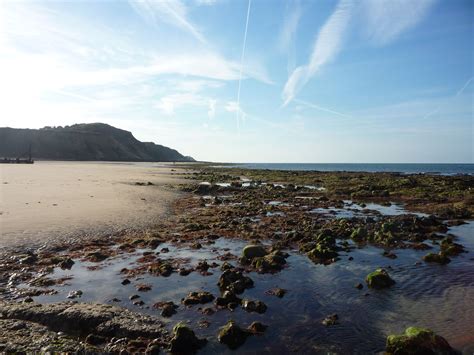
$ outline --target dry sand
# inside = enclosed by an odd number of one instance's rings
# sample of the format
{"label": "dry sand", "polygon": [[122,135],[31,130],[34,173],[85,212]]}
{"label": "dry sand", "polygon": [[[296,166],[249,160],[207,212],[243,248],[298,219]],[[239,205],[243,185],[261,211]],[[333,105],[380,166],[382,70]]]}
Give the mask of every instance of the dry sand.
{"label": "dry sand", "polygon": [[[42,243],[60,238],[117,231],[127,228],[138,228],[155,223],[164,216],[168,205],[178,194],[164,187],[165,184],[180,182],[171,172],[172,165],[156,163],[59,162],[37,162],[32,165],[0,164],[0,248],[5,247]],[[152,182],[154,186],[136,186],[135,182]]]}

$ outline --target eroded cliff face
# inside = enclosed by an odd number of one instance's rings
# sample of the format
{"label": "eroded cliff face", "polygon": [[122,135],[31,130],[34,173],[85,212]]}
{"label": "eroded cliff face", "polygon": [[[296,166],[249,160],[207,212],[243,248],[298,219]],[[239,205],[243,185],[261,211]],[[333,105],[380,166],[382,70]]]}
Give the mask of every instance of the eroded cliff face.
{"label": "eroded cliff face", "polygon": [[189,157],[185,157],[176,150],[160,145],[149,142],[139,142],[130,132],[116,128],[106,124],[95,123],[93,124],[78,124],[72,126],[36,129],[26,129],[0,128],[0,157],[14,158],[19,157],[27,157],[31,151],[33,159],[56,160],[105,161],[194,161]]}

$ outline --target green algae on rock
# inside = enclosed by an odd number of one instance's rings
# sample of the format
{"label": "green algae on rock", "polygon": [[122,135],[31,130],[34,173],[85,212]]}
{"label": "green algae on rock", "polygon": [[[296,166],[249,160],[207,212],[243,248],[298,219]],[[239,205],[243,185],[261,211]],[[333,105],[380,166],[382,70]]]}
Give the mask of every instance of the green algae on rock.
{"label": "green algae on rock", "polygon": [[218,336],[218,340],[219,342],[227,345],[230,349],[234,350],[244,344],[247,338],[251,333],[247,329],[243,329],[236,324],[233,320],[229,320],[220,330]]}
{"label": "green algae on rock", "polygon": [[188,354],[197,352],[200,349],[207,343],[207,339],[201,339],[197,338],[193,330],[188,327],[182,322],[180,322],[173,327],[173,337],[170,342],[170,346],[169,349],[170,353],[181,354]]}
{"label": "green algae on rock", "polygon": [[260,245],[248,245],[243,249],[242,256],[250,260],[257,257],[263,257],[268,254],[264,247]]}
{"label": "green algae on rock", "polygon": [[438,252],[440,253],[429,253],[423,257],[423,260],[426,262],[433,262],[438,263],[442,265],[448,264],[451,260],[442,252]]}
{"label": "green algae on rock", "polygon": [[388,335],[386,342],[386,353],[396,355],[435,354],[444,355],[459,354],[456,350],[454,350],[444,338],[436,334],[432,331],[428,329],[415,327],[408,327],[402,335]]}
{"label": "green algae on rock", "polygon": [[366,280],[366,282],[369,288],[380,289],[386,288],[391,286],[395,284],[395,282],[389,275],[386,270],[380,268],[367,275]]}

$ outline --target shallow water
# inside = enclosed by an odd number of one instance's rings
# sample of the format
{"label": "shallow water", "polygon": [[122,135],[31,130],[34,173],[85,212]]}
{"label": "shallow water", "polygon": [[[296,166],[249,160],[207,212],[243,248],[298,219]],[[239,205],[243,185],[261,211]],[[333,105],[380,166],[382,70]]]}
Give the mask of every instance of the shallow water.
{"label": "shallow water", "polygon": [[356,204],[349,200],[345,200],[343,208],[330,207],[328,208],[316,208],[311,210],[310,213],[322,214],[328,216],[333,216],[337,218],[348,218],[374,216],[378,214],[389,216],[396,216],[410,213],[419,217],[428,217],[428,214],[415,212],[409,212],[405,210],[403,206],[396,204],[391,204],[389,207],[374,203],[367,203],[365,207]]}
{"label": "shallow water", "polygon": [[[384,351],[386,335],[393,333],[400,333],[408,326],[428,327],[444,337],[455,347],[467,354],[474,352],[474,337],[472,333],[474,317],[474,222],[450,228],[450,232],[458,237],[457,241],[465,246],[468,252],[453,258],[448,265],[429,264],[419,261],[426,252],[408,249],[392,251],[399,257],[392,260],[382,256],[383,250],[371,246],[353,250],[349,253],[340,253],[341,260],[328,266],[315,265],[305,256],[294,250],[289,250],[288,267],[276,275],[249,273],[256,285],[239,297],[261,300],[269,306],[265,314],[248,313],[239,308],[233,312],[221,310],[210,316],[203,316],[196,305],[187,309],[181,304],[178,313],[168,320],[171,326],[181,320],[188,320],[199,336],[206,337],[210,340],[203,353],[225,353],[230,351],[216,340],[217,329],[229,319],[234,319],[242,326],[247,326],[253,321],[260,321],[270,326],[264,335],[249,337],[247,341],[239,350],[245,352],[265,352],[286,353],[291,352],[350,353],[363,354]],[[206,290],[218,296],[217,280],[221,273],[219,268],[209,269],[213,274],[205,277],[195,271],[186,277],[174,273],[168,277],[156,277],[147,274],[131,279],[132,284],[124,286],[120,283],[125,277],[119,273],[123,267],[130,267],[141,254],[142,250],[130,255],[117,257],[108,261],[102,269],[93,271],[86,268],[96,264],[78,261],[69,271],[57,269],[52,277],[74,276],[67,285],[54,287],[59,293],[55,295],[35,297],[39,302],[52,302],[65,300],[70,290],[83,290],[81,301],[111,302],[113,298],[121,299],[118,305],[149,314],[159,315],[159,311],[151,308],[154,303],[160,301],[173,301],[177,304],[191,291]],[[193,267],[202,259],[221,264],[218,256],[228,252],[238,256],[247,242],[220,238],[214,243],[197,250],[185,246],[178,248],[168,243],[160,245],[157,250],[167,246],[169,253],[160,253],[160,258],[179,258]],[[378,267],[385,267],[397,283],[388,290],[367,290],[364,282],[365,276]],[[323,326],[320,320],[332,313],[339,314],[339,325],[328,327]],[[282,299],[264,293],[274,287],[281,287],[289,291]],[[132,294],[139,294],[146,306],[142,308],[133,305],[129,298]],[[150,284],[153,289],[148,292],[136,292],[135,285],[140,283]],[[208,328],[199,328],[198,322],[205,319],[212,323]],[[363,290],[357,290],[354,286],[359,282],[365,285]],[[200,307],[210,307],[211,303]]]}

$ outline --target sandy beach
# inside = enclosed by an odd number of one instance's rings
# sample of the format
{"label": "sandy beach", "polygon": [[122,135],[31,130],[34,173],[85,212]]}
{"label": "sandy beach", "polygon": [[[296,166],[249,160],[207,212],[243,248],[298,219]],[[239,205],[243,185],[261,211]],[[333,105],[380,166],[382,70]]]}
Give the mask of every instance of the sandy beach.
{"label": "sandy beach", "polygon": [[[54,239],[105,232],[111,232],[127,228],[142,227],[154,223],[166,211],[166,207],[178,194],[167,189],[163,185],[179,182],[172,174],[172,165],[153,163],[64,162],[51,162],[41,161],[31,165],[4,164],[0,166],[0,247],[23,245],[38,244]],[[146,186],[135,184],[142,183]]]}

